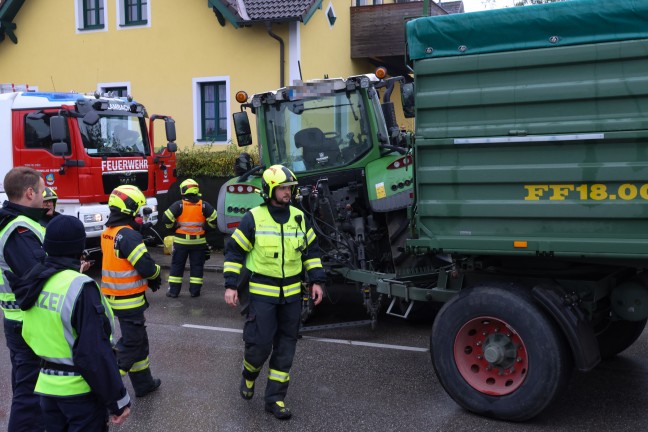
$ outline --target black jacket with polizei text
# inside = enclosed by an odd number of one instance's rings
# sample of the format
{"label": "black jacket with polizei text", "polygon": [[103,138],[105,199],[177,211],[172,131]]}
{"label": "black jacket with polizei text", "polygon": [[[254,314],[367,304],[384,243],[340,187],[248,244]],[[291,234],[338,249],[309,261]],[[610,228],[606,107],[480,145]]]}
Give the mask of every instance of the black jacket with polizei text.
{"label": "black jacket with polizei text", "polygon": [[[246,253],[233,238],[226,243],[224,261],[227,262],[233,262],[245,265]],[[251,212],[247,212],[243,217],[238,229],[254,246],[255,232],[255,221]],[[269,212],[274,221],[282,225],[288,222],[290,215],[290,210],[288,206],[284,207],[280,207],[268,205]],[[326,276],[323,268],[314,268],[307,271],[308,281],[310,283],[324,284],[326,280]],[[317,237],[308,246],[306,252],[302,257],[302,262],[316,258],[320,258],[320,251]],[[224,272],[225,287],[230,288],[238,287],[240,283],[240,279],[243,272],[239,275],[232,272]],[[266,283],[270,285],[279,286],[283,284],[281,278],[277,278],[256,274],[254,280],[260,283]],[[262,301],[274,303],[281,300],[266,296],[254,295],[255,299]],[[287,300],[292,301],[300,300],[300,296],[290,296]],[[307,219],[305,222],[305,233],[311,228]]]}
{"label": "black jacket with polizei text", "polygon": [[[123,398],[127,392],[120,374],[110,340],[111,330],[110,322],[106,316],[100,293],[95,282],[87,282],[83,286],[72,311],[71,323],[77,334],[72,353],[74,364],[99,400],[103,403],[111,414],[120,415],[126,407],[119,408],[116,402]],[[27,310],[35,304],[46,282],[58,272],[68,269],[78,271],[81,263],[78,258],[47,256],[45,261],[34,266],[20,278],[9,271],[5,274],[16,296],[17,301],[22,310]]]}

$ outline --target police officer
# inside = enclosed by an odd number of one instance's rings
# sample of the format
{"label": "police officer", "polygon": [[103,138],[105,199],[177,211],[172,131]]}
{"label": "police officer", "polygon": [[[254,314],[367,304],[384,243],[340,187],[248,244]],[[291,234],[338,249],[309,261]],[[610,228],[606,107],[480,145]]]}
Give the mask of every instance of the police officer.
{"label": "police officer", "polygon": [[[44,229],[38,222],[42,214],[44,182],[40,172],[28,167],[17,167],[10,170],[4,178],[4,188],[8,198],[0,211],[0,267],[3,273],[10,270],[20,278],[37,264],[44,260],[45,254],[42,248]],[[4,330],[6,343],[9,350],[12,368],[11,377],[13,395],[8,426],[8,431],[40,431],[44,430],[38,395],[33,394],[40,365],[40,359],[25,342],[22,336],[22,314],[14,295],[5,277],[0,277],[0,303],[4,316]]]}
{"label": "police officer", "polygon": [[109,412],[114,424],[122,424],[129,415],[130,398],[121,378],[111,343],[114,326],[113,313],[95,281],[79,272],[80,258],[84,250],[86,237],[84,226],[77,218],[70,216],[57,216],[48,226],[44,239],[44,248],[47,255],[44,264],[38,264],[18,280],[11,272],[7,273],[18,303],[23,311],[23,338],[42,360],[35,391],[39,396],[47,431],[108,431]]}
{"label": "police officer", "polygon": [[173,298],[177,298],[181,289],[185,265],[188,257],[190,261],[190,284],[189,289],[191,297],[199,297],[203,282],[204,264],[209,252],[205,236],[205,225],[212,229],[216,228],[217,213],[209,203],[202,200],[198,183],[190,178],[180,183],[181,200],[175,202],[164,212],[164,221],[166,228],[171,229],[177,226],[175,232],[171,268],[169,274],[169,288],[166,295]]}
{"label": "police officer", "polygon": [[110,213],[105,229],[102,233],[101,246],[103,255],[101,289],[119,322],[122,335],[117,344],[117,360],[122,376],[128,373],[137,397],[142,397],[157,389],[162,382],[152,377],[149,361],[149,344],[145,324],[144,312],[148,307],[145,291],[148,285],[154,293],[161,285],[160,266],[156,264],[148,252],[140,232],[141,226],[135,220],[141,208],[146,202],[145,196],[136,186],[125,185],[114,188],[108,202]]}
{"label": "police officer", "polygon": [[231,306],[236,306],[238,299],[237,288],[243,265],[251,272],[249,283],[249,303],[243,337],[245,344],[240,394],[247,401],[254,396],[255,382],[266,359],[270,356],[268,378],[265,391],[265,409],[279,419],[289,419],[291,414],[284,401],[287,392],[300,323],[302,280],[303,270],[306,270],[314,303],[319,305],[323,294],[321,286],[325,280],[315,233],[305,221],[303,212],[290,204],[291,198],[295,193],[297,181],[293,173],[284,166],[274,165],[263,172],[262,179],[262,193],[265,203],[247,212],[226,246],[224,268],[225,288],[225,302]]}
{"label": "police officer", "polygon": [[56,205],[58,196],[54,190],[49,187],[45,187],[43,193],[43,208],[47,210],[39,220],[40,224],[46,227],[48,224],[54,217],[59,215],[60,213],[56,211]]}

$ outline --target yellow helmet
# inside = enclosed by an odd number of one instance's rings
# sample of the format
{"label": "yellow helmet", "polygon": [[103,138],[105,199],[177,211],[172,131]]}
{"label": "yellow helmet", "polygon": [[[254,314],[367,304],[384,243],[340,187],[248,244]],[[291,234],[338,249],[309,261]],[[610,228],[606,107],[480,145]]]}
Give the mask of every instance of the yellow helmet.
{"label": "yellow helmet", "polygon": [[46,201],[54,200],[56,204],[58,197],[58,196],[54,190],[49,187],[45,187],[43,193],[43,200]]}
{"label": "yellow helmet", "polygon": [[198,183],[194,180],[189,178],[184,181],[180,184],[180,191],[182,196],[189,194],[192,194],[197,196],[201,196]]}
{"label": "yellow helmet", "polygon": [[111,194],[108,201],[109,207],[117,209],[122,213],[133,216],[138,214],[141,207],[146,204],[146,199],[143,193],[136,186],[130,185],[122,185],[114,189]]}
{"label": "yellow helmet", "polygon": [[264,171],[262,177],[262,191],[265,199],[267,200],[273,197],[274,188],[280,185],[285,186],[292,185],[293,187],[291,193],[294,196],[296,192],[295,186],[298,184],[297,179],[293,172],[281,165],[273,165]]}

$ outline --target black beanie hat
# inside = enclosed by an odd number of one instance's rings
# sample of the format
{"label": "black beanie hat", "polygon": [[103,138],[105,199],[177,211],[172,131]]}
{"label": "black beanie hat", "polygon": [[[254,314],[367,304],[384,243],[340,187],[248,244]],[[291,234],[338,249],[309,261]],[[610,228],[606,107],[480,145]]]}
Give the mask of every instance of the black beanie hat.
{"label": "black beanie hat", "polygon": [[43,246],[46,253],[51,256],[69,256],[80,257],[85,249],[85,245],[86,235],[84,227],[80,220],[72,216],[62,215],[58,215],[49,222],[46,229]]}

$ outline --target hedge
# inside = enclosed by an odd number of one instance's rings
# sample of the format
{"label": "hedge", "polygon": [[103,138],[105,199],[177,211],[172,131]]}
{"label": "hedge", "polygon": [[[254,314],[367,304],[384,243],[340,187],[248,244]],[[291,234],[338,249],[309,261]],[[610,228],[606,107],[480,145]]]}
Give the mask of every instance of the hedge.
{"label": "hedge", "polygon": [[253,165],[259,162],[259,158],[258,149],[255,145],[248,148],[240,148],[231,142],[224,150],[217,150],[216,147],[210,144],[204,145],[193,145],[191,148],[178,150],[176,154],[176,168],[178,177],[196,177],[200,176],[211,177],[232,177],[234,174],[234,164],[239,155],[243,152],[249,153],[252,157]]}

